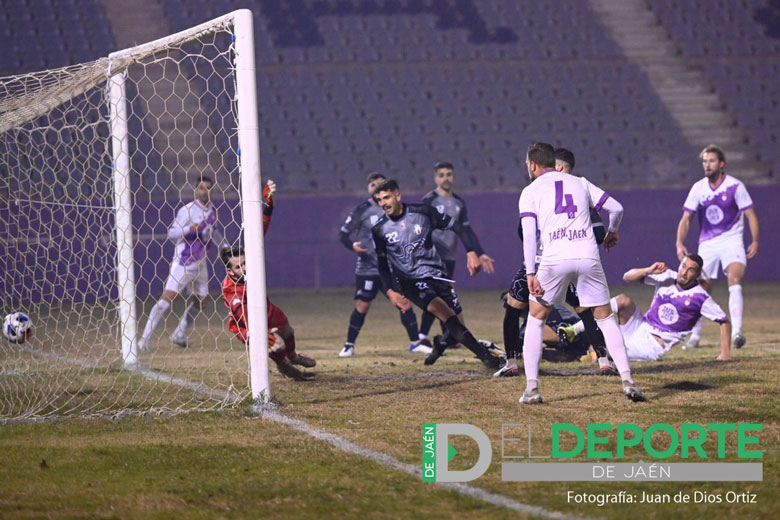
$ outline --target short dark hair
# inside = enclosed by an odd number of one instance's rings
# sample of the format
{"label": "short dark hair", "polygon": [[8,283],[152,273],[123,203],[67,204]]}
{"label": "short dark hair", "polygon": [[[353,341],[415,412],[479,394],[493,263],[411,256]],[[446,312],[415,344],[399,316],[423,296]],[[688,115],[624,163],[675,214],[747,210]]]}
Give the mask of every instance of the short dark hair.
{"label": "short dark hair", "polygon": [[703,159],[704,155],[708,153],[712,153],[716,154],[720,162],[726,162],[725,154],[723,150],[718,146],[714,144],[710,144],[704,148],[700,154],[700,159]]}
{"label": "short dark hair", "polygon": [[223,249],[220,253],[221,259],[226,266],[229,267],[231,258],[243,256],[245,254],[243,246],[237,245],[230,248]]}
{"label": "short dark hair", "polygon": [[384,181],[375,188],[374,193],[375,195],[381,192],[386,191],[396,192],[400,190],[399,184],[394,179],[390,179]]}
{"label": "short dark hair", "polygon": [[695,262],[698,266],[699,270],[699,272],[701,272],[703,268],[703,258],[699,255],[695,253],[689,253],[684,257],[690,259]]}
{"label": "short dark hair", "polygon": [[538,142],[530,145],[527,153],[529,161],[537,164],[542,167],[555,168],[555,156],[554,147],[548,143]]}
{"label": "short dark hair", "polygon": [[573,153],[569,150],[565,148],[557,148],[554,152],[555,157],[556,161],[560,161],[568,164],[571,169],[573,169],[575,165],[575,157]]}
{"label": "short dark hair", "polygon": [[434,164],[434,170],[445,169],[449,169],[454,171],[454,167],[452,163],[445,161],[439,161]]}
{"label": "short dark hair", "polygon": [[366,184],[368,184],[378,179],[386,179],[385,175],[379,172],[370,172],[366,177]]}
{"label": "short dark hair", "polygon": [[198,177],[198,181],[197,184],[199,184],[203,182],[207,182],[211,184],[212,188],[214,186],[214,182],[213,179],[207,176],[203,175],[202,175]]}

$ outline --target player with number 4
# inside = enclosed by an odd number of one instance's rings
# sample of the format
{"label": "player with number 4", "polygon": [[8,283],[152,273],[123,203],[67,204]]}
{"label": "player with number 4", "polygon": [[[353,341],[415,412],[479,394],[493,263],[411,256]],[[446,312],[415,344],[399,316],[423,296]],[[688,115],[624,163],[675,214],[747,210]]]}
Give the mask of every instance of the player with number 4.
{"label": "player with number 4", "polygon": [[[544,324],[554,304],[563,303],[569,283],[575,283],[582,307],[590,308],[604,336],[607,348],[621,376],[625,396],[634,401],[643,401],[646,397],[633,381],[623,337],[610,307],[610,294],[592,227],[589,209],[604,210],[609,214],[608,232],[603,243],[607,251],[618,243],[618,229],[623,213],[623,206],[586,179],[559,172],[555,168],[554,148],[546,143],[535,143],[529,147],[526,157],[526,166],[532,182],[522,192],[519,202],[519,210],[523,234],[523,249],[530,295],[529,312],[524,342],[524,367],[526,378],[526,389],[520,401],[524,404],[543,403],[538,387],[538,374],[542,351],[542,333]],[[543,249],[538,271],[534,270],[537,247],[537,228]]]}

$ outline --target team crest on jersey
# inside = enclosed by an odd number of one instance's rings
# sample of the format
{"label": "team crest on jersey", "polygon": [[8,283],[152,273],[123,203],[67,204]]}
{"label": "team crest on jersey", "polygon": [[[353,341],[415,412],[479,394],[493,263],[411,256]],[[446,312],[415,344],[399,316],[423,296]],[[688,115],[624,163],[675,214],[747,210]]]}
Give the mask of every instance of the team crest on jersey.
{"label": "team crest on jersey", "polygon": [[658,312],[658,316],[661,322],[666,325],[671,325],[677,322],[679,318],[678,312],[674,305],[670,303],[665,303],[659,307]]}
{"label": "team crest on jersey", "polygon": [[376,215],[371,215],[370,218],[370,223],[372,226],[376,224],[380,217]]}
{"label": "team crest on jersey", "polygon": [[416,235],[420,235],[422,232],[422,228],[419,224],[415,224],[414,227],[414,232]]}
{"label": "team crest on jersey", "polygon": [[726,193],[724,193],[721,198],[722,198],[722,201],[725,202],[727,201],[727,197],[728,198]]}
{"label": "team crest on jersey", "polygon": [[445,205],[436,205],[436,208],[439,213],[444,214]]}
{"label": "team crest on jersey", "polygon": [[711,205],[706,209],[705,216],[710,223],[714,225],[719,223],[724,219],[724,214],[720,207],[716,205]]}
{"label": "team crest on jersey", "polygon": [[393,232],[385,234],[385,239],[388,244],[394,244],[399,242],[399,239],[398,232],[394,231]]}

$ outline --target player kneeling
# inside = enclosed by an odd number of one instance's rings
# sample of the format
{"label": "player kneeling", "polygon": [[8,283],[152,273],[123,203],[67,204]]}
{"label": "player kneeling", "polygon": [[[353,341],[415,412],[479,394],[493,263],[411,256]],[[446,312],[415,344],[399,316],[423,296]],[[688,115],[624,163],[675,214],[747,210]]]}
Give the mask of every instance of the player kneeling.
{"label": "player kneeling", "polygon": [[[267,306],[269,356],[275,363],[280,373],[299,381],[311,378],[314,374],[301,371],[293,365],[309,368],[316,366],[315,360],[296,352],[294,331],[283,311],[274,305],[267,298]],[[228,327],[242,342],[248,342],[247,299],[245,278],[246,270],[245,255],[240,245],[222,252],[222,259],[226,266],[227,275],[223,283],[222,298],[230,313]]]}

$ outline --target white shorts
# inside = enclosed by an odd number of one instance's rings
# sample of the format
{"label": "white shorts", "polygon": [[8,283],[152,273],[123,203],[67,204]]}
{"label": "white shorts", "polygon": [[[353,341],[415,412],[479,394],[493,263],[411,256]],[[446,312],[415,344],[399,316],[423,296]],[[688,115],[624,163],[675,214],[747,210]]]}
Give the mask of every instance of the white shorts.
{"label": "white shorts", "polygon": [[543,259],[537,273],[537,277],[544,291],[544,295],[538,299],[532,296],[533,300],[546,306],[564,302],[569,283],[575,283],[581,307],[592,307],[607,304],[610,300],[607,282],[600,260],[590,259],[581,259],[563,260],[552,263],[545,263]]}
{"label": "white shorts", "polygon": [[[630,361],[654,361],[659,360],[665,355],[667,351],[655,338],[638,305],[636,305],[633,314],[626,324],[620,325],[620,329],[623,336],[628,357]],[[610,302],[613,312],[617,315],[617,307],[616,298],[613,298]]]}
{"label": "white shorts", "polygon": [[742,237],[728,236],[724,237],[720,236],[700,243],[698,253],[702,258],[704,262],[702,272],[702,276],[706,279],[717,279],[719,270],[718,266],[719,262],[724,274],[727,268],[731,263],[738,263],[746,265],[746,253]]}
{"label": "white shorts", "polygon": [[192,294],[202,298],[208,295],[208,269],[205,261],[201,261],[186,265],[180,264],[177,258],[171,265],[170,271],[164,287],[165,291],[172,291],[185,296]]}

